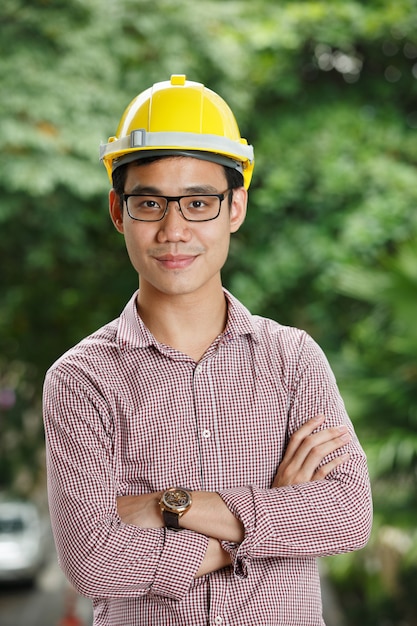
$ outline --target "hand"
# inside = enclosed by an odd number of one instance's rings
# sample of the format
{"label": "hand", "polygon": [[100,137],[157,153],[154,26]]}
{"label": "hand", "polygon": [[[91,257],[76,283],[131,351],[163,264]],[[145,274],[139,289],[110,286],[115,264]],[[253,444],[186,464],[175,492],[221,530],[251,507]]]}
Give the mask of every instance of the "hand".
{"label": "hand", "polygon": [[280,464],[271,487],[279,487],[324,479],[333,469],[349,459],[349,453],[338,456],[321,467],[318,467],[326,456],[344,446],[350,441],[351,437],[346,426],[328,428],[312,433],[324,422],[325,416],[319,415],[306,422],[301,428],[292,435],[283,458]]}
{"label": "hand", "polygon": [[118,513],[123,522],[127,524],[132,524],[144,528],[161,528],[164,526],[160,509],[159,504],[161,493],[152,493],[148,494],[129,496],[121,496],[117,498],[117,505]]}
{"label": "hand", "polygon": [[222,548],[221,543],[217,539],[209,538],[206,554],[195,576],[195,578],[205,575],[231,565],[231,556]]}

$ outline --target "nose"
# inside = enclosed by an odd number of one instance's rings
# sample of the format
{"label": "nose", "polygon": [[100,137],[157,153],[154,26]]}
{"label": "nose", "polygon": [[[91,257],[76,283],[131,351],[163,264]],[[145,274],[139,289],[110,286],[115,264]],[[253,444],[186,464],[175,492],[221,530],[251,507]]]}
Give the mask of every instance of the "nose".
{"label": "nose", "polygon": [[160,243],[169,242],[189,241],[191,236],[188,223],[182,216],[178,201],[174,201],[169,202],[167,208],[164,218],[159,222],[160,226],[158,233],[158,240]]}

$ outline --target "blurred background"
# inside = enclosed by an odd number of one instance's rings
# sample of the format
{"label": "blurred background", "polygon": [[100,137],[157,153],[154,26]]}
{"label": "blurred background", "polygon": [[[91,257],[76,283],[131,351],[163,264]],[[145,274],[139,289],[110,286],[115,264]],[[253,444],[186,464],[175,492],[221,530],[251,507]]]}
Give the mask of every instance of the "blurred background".
{"label": "blurred background", "polygon": [[[413,626],[417,624],[417,102],[417,0],[309,0],[301,1],[249,0],[4,0],[0,6],[0,255],[0,488],[4,498],[35,502],[41,517],[44,562],[24,589],[3,582],[0,591],[0,621],[3,625],[54,626],[75,613],[79,624],[91,623],[88,602],[74,596],[59,575],[47,525],[41,396],[44,373],[50,364],[75,342],[118,315],[138,283],[125,252],[123,242],[111,225],[107,211],[108,176],[98,161],[98,146],[114,133],[127,102],[153,83],[181,72],[221,93],[236,114],[242,135],[255,146],[256,164],[246,225],[233,238],[230,259],[224,271],[224,284],[254,312],[306,329],[327,353],[361,442],[368,455],[374,493],[375,519],[371,542],[362,552],[325,559],[322,564],[328,626]],[[19,525],[15,513],[0,525],[0,537],[8,540]]]}

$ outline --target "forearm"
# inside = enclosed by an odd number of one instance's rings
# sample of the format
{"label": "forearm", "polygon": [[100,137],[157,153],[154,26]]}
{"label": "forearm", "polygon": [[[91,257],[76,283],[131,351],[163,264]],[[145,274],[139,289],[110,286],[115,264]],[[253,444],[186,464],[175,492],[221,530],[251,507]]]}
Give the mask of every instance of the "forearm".
{"label": "forearm", "polygon": [[221,491],[220,494],[227,505],[245,526],[245,539],[239,547],[240,555],[249,558],[323,556],[350,551],[362,548],[368,540],[372,521],[372,506],[370,489],[364,459],[361,473],[357,459],[356,466],[352,469],[352,460],[344,467],[337,468],[336,476],[323,480],[271,489],[261,489],[253,486]]}
{"label": "forearm", "polygon": [[197,578],[231,565],[231,556],[222,548],[221,544],[217,539],[209,538],[209,540],[204,558],[195,576]]}
{"label": "forearm", "polygon": [[[239,542],[243,540],[244,534],[243,524],[236,518],[226,505],[222,498],[216,492],[196,491],[192,493],[192,506],[179,520],[181,528],[191,530],[197,533],[220,540]],[[145,528],[162,528],[164,524],[159,503],[161,492],[136,496],[125,496],[118,498],[118,509],[121,519],[126,523]]]}
{"label": "forearm", "polygon": [[221,497],[215,492],[202,492],[197,491],[192,494],[193,500],[193,504],[189,511],[180,519],[180,523],[181,527],[203,534],[216,539],[238,543],[242,541],[244,537],[244,530],[242,522],[234,516]]}

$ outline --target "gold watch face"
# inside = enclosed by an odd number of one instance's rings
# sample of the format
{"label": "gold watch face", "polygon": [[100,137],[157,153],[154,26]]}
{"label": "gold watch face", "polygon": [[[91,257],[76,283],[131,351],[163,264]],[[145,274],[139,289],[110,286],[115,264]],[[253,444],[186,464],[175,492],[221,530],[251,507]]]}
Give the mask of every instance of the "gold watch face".
{"label": "gold watch face", "polygon": [[182,513],[186,511],[191,505],[192,501],[190,493],[184,489],[180,488],[171,488],[163,493],[161,500],[161,504],[167,509],[176,513]]}

